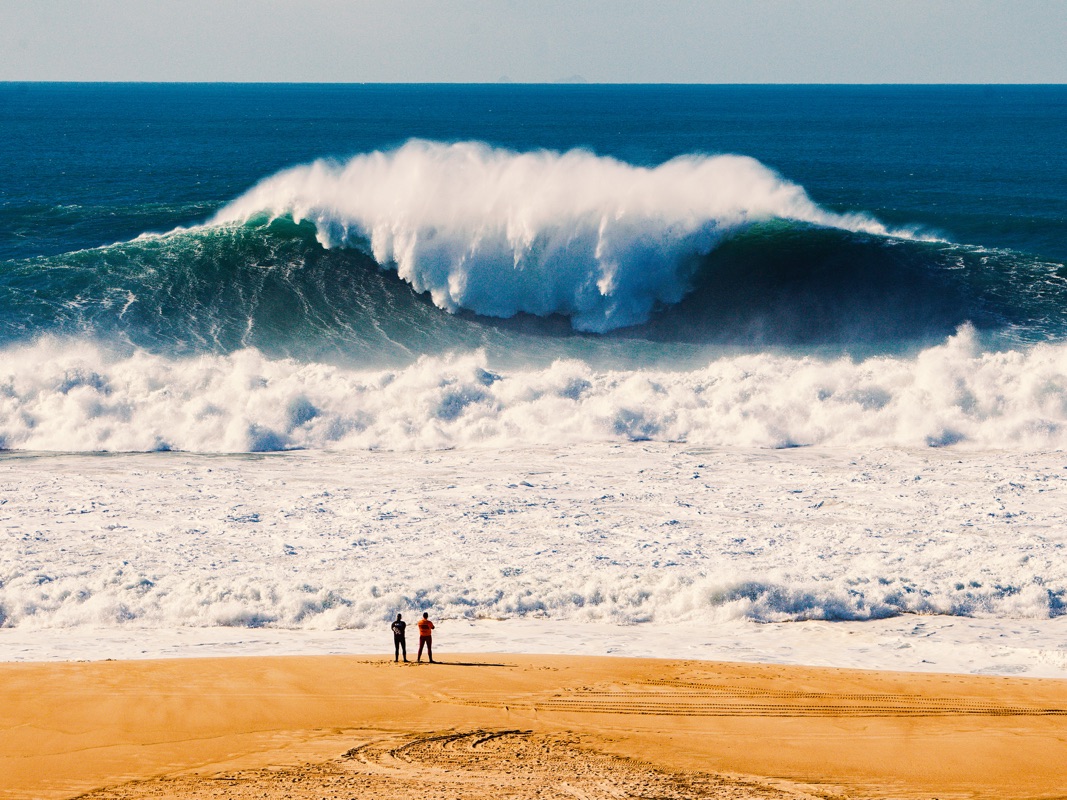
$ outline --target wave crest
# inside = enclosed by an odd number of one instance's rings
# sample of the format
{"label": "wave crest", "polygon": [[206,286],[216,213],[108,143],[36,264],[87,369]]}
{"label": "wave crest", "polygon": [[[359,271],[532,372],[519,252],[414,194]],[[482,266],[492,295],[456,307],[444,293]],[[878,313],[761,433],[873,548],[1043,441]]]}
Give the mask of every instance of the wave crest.
{"label": "wave crest", "polygon": [[219,211],[213,225],[242,223],[264,216],[311,220],[324,247],[351,246],[366,248],[380,265],[390,265],[419,292],[428,292],[437,306],[453,312],[464,309],[486,316],[509,317],[519,313],[568,316],[577,330],[599,332],[646,322],[656,305],[677,303],[689,290],[696,259],[714,249],[724,237],[755,222],[780,219],[881,235],[914,236],[908,231],[891,232],[874,218],[858,214],[839,215],[815,205],[802,187],[786,180],[754,159],[737,155],[683,156],[649,169],[581,150],[516,153],[473,142],[449,144],[413,140],[395,150],[358,155],[344,163],[320,160],[270,177]]}

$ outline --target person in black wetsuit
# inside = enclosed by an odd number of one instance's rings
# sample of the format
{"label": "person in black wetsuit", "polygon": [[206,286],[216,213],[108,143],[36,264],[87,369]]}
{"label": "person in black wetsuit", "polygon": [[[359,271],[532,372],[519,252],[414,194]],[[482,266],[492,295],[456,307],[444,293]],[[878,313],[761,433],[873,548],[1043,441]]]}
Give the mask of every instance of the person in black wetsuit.
{"label": "person in black wetsuit", "polygon": [[402,615],[398,613],[396,619],[390,626],[394,636],[395,656],[395,661],[399,661],[401,652],[403,652],[403,660],[407,663],[406,650],[406,641],[405,632],[407,623],[402,620]]}

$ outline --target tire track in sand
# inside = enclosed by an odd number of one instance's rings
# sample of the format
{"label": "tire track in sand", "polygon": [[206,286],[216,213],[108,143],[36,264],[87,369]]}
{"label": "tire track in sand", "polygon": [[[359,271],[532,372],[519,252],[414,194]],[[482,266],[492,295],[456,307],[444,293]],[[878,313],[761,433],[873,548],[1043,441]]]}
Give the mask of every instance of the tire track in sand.
{"label": "tire track in sand", "polygon": [[738,687],[729,685],[664,679],[623,686],[590,686],[501,699],[488,693],[450,696],[443,701],[466,705],[505,709],[528,713],[607,714],[661,716],[721,717],[936,717],[959,716],[1012,717],[1067,717],[1067,707],[955,697],[883,693],[828,692]]}
{"label": "tire track in sand", "polygon": [[815,795],[755,780],[691,772],[666,772],[622,757],[600,753],[583,746],[580,736],[572,734],[541,734],[528,730],[477,729],[416,735],[372,734],[337,758],[323,763],[277,768],[242,770],[216,775],[180,775],[126,784],[84,795],[80,800],[192,800],[196,798],[319,800],[408,800],[515,800],[533,798],[548,800],[619,800],[656,798],[660,800],[826,800],[833,795]]}

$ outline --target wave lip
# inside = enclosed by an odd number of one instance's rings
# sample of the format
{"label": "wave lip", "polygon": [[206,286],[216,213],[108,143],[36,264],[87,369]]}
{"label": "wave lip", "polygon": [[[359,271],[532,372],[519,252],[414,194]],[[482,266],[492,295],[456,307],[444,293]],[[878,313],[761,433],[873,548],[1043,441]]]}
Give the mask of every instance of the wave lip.
{"label": "wave lip", "polygon": [[366,249],[380,265],[390,265],[419,292],[428,292],[438,307],[454,312],[463,309],[491,317],[509,317],[521,312],[543,316],[565,314],[579,331],[598,332],[644,323],[657,306],[675,304],[688,293],[697,258],[713,250],[724,237],[755,222],[780,219],[873,234],[916,238],[913,231],[892,231],[866,214],[836,214],[815,204],[800,185],[789,182],[753,158],[735,155],[683,156],[648,169],[582,150],[515,153],[475,142],[448,144],[414,140],[392,151],[358,155],[344,163],[321,160],[272,175],[218,212],[212,225],[241,224],[262,217],[312,221],[323,247],[352,246]]}

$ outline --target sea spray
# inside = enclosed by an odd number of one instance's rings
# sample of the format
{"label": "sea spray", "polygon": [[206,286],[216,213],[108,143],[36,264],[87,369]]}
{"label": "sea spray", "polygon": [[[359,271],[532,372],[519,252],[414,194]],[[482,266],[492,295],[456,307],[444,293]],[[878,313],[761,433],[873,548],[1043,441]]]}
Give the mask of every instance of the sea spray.
{"label": "sea spray", "polygon": [[[787,181],[753,158],[733,155],[678,157],[651,169],[582,151],[516,153],[473,142],[450,144],[414,140],[395,150],[358,155],[346,162],[320,161],[286,170],[265,180],[217,213],[212,224],[242,223],[263,216],[313,222],[323,246],[364,246],[380,265],[390,265],[419,292],[428,292],[437,306],[450,311],[467,310],[492,317],[510,317],[518,313],[567,315],[577,330],[600,332],[645,322],[657,305],[674,305],[689,291],[697,258],[711,251],[723,238],[755,222],[780,219],[879,235],[890,234],[883,224],[864,214],[836,214],[814,204],[802,187]],[[902,230],[893,235],[914,238],[915,232]]]}

